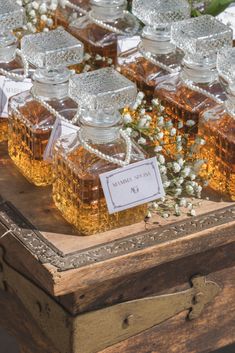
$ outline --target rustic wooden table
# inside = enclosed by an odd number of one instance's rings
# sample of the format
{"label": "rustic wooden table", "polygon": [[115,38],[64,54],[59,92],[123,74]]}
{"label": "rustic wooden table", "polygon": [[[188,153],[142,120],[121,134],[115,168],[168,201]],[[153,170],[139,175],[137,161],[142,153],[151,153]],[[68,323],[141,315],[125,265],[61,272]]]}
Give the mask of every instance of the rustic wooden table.
{"label": "rustic wooden table", "polygon": [[204,200],[198,210],[198,216],[194,218],[173,218],[167,221],[163,221],[156,217],[151,224],[142,223],[90,237],[82,237],[77,234],[75,229],[66,223],[55,208],[51,199],[50,188],[36,188],[28,183],[19,173],[8,158],[5,146],[0,148],[0,236],[10,230],[0,241],[0,326],[13,333],[20,345],[22,353],[175,353],[200,353],[211,352],[222,347],[235,343],[235,204],[219,201],[212,194],[210,201]]}

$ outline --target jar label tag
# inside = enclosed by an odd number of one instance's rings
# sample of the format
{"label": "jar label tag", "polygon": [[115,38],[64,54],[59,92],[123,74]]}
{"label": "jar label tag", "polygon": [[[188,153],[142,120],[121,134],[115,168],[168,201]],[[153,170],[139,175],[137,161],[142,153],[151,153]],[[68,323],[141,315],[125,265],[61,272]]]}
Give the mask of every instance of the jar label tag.
{"label": "jar label tag", "polygon": [[138,46],[141,40],[140,36],[136,35],[137,36],[127,37],[123,36],[119,36],[118,41],[118,54],[120,54],[135,48]]}
{"label": "jar label tag", "polygon": [[20,93],[30,90],[32,86],[32,82],[31,79],[26,79],[22,81],[15,81],[11,79],[4,76],[0,76],[0,117],[3,118],[8,118],[8,102],[11,97]]}
{"label": "jar label tag", "polygon": [[109,215],[118,212],[159,199],[165,196],[165,193],[159,169],[156,158],[155,157],[135,163],[131,164],[125,167],[116,169],[106,173],[101,174],[100,178],[103,190],[106,199]]}
{"label": "jar label tag", "polygon": [[43,155],[43,159],[46,161],[52,161],[53,157],[53,152],[56,141],[61,137],[77,132],[79,129],[79,127],[72,124],[59,118],[57,118],[54,124],[52,132]]}

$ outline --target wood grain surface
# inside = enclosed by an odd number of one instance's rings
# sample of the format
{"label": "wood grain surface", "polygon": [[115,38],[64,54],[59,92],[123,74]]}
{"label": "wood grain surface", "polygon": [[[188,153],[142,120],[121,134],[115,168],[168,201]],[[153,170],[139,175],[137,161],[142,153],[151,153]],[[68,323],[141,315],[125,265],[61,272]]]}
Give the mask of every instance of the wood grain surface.
{"label": "wood grain surface", "polygon": [[210,304],[202,314],[200,318],[194,321],[185,321],[186,313],[182,313],[160,325],[153,328],[137,336],[133,337],[114,346],[102,351],[102,353],[167,353],[208,353],[220,348],[226,346],[235,342],[235,266],[234,268],[226,269],[214,273],[211,278],[223,286],[223,290],[213,303]]}

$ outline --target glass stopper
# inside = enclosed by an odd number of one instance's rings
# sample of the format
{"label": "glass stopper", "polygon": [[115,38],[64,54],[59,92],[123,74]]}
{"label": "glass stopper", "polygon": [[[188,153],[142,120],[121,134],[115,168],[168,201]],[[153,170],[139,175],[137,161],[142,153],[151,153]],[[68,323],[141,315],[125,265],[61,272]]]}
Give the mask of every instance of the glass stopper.
{"label": "glass stopper", "polygon": [[133,0],[132,13],[138,18],[145,24],[153,27],[157,27],[162,24],[168,24],[179,21],[183,20],[190,17],[191,8],[187,0],[167,0],[169,1],[163,0]]}
{"label": "glass stopper", "polygon": [[15,0],[0,0],[0,32],[2,33],[12,31],[19,28],[23,26],[24,22],[25,14],[23,9],[22,6],[18,5]]}
{"label": "glass stopper", "polygon": [[59,28],[51,31],[28,35],[23,37],[21,44],[23,53],[31,64],[36,67],[41,68],[53,69],[61,67],[65,67],[77,64],[83,61],[84,45],[77,39],[63,29]]}
{"label": "glass stopper", "polygon": [[73,98],[76,101],[83,107],[93,110],[118,110],[131,105],[136,98],[137,92],[137,88],[135,84],[112,68],[106,68],[78,75],[71,78],[70,85],[70,94]]}
{"label": "glass stopper", "polygon": [[227,26],[223,24],[212,16],[208,15],[204,15],[197,18],[195,18],[176,23],[172,25],[172,42],[178,47],[184,51],[187,56],[192,58],[192,61],[205,61],[206,58],[211,61],[216,62],[216,58],[218,51],[224,48],[232,46],[232,36],[233,38],[232,30]]}

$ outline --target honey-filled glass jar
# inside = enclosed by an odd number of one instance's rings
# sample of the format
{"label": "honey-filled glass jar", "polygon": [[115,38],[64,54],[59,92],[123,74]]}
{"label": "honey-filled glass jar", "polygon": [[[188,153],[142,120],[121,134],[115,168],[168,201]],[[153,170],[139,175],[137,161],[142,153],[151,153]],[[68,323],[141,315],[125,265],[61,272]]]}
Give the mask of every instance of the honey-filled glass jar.
{"label": "honey-filled glass jar", "polygon": [[111,68],[105,68],[88,73],[74,76],[71,80],[70,95],[78,102],[81,109],[80,123],[81,127],[78,133],[67,136],[58,140],[55,148],[54,159],[54,166],[55,180],[53,184],[53,197],[55,204],[61,212],[65,219],[76,227],[82,235],[90,235],[101,232],[143,221],[147,210],[146,204],[115,213],[109,214],[100,180],[100,174],[110,171],[141,160],[145,159],[145,153],[130,138],[122,129],[122,118],[119,110],[130,105],[135,100],[137,92],[136,85]]}
{"label": "honey-filled glass jar", "polygon": [[69,97],[68,90],[70,77],[73,73],[66,67],[81,62],[83,58],[83,44],[62,28],[51,31],[24,36],[22,40],[22,51],[30,63],[37,68],[32,76],[33,86],[31,90],[17,95],[11,98],[9,104],[9,137],[8,148],[10,157],[23,174],[29,181],[37,186],[41,186],[50,185],[53,180],[51,162],[44,159],[44,153],[52,131],[56,118],[66,119],[72,121],[77,111],[77,103]]}

